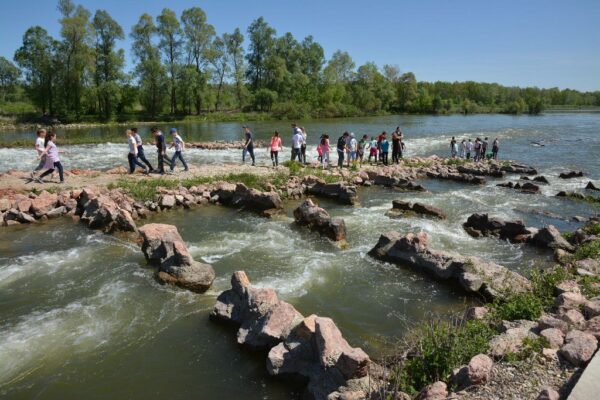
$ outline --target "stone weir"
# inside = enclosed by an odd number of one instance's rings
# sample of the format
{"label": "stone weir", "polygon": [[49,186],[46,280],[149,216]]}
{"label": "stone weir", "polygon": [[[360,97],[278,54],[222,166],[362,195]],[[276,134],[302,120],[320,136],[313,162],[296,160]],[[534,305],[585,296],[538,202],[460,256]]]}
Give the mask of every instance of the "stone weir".
{"label": "stone weir", "polygon": [[108,233],[119,231],[137,232],[135,220],[147,217],[150,213],[164,211],[176,208],[186,208],[211,203],[247,210],[267,217],[283,211],[283,202],[277,192],[262,192],[242,185],[222,182],[212,185],[200,185],[189,188],[165,189],[158,190],[154,201],[139,202],[130,197],[121,189],[112,189],[89,187],[79,190],[64,191],[57,194],[44,191],[37,195],[31,193],[27,196],[18,194],[12,199],[4,198],[0,200],[0,220],[4,226],[33,223],[66,215],[82,222],[92,229],[98,229]]}
{"label": "stone weir", "polygon": [[343,337],[333,320],[315,315],[305,317],[290,304],[279,299],[274,289],[253,287],[244,271],[237,271],[232,275],[231,282],[232,288],[221,293],[210,316],[211,320],[230,324],[237,327],[237,342],[252,349],[267,352],[266,367],[270,375],[298,379],[307,382],[304,399],[321,400],[359,399],[370,398],[370,392],[378,378],[373,375],[373,371],[382,369],[372,362],[367,354],[359,348],[352,347]]}
{"label": "stone weir", "polygon": [[453,280],[467,292],[479,294],[488,299],[499,297],[512,293],[524,292],[530,289],[530,282],[524,277],[500,265],[482,260],[476,257],[463,257],[447,252],[433,250],[428,248],[428,238],[426,232],[420,232],[416,234],[410,233],[404,235],[394,231],[381,235],[377,244],[368,254],[380,260],[410,267],[416,270],[425,272],[440,280]]}

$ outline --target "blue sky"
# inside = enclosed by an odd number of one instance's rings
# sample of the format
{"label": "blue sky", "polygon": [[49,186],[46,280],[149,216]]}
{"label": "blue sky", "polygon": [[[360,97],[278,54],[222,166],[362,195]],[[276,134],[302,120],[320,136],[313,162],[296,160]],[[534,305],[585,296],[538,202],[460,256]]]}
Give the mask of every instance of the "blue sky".
{"label": "blue sky", "polygon": [[[582,90],[600,90],[600,0],[530,0],[526,1],[438,0],[405,1],[381,0],[360,1],[346,0],[297,1],[271,0],[250,1],[232,0],[193,1],[189,0],[152,1],[130,0],[76,0],[93,12],[99,8],[107,10],[123,27],[127,34],[143,12],[156,16],[166,6],[180,14],[183,9],[195,6],[202,7],[219,34],[240,27],[244,33],[253,19],[263,16],[279,35],[289,31],[298,39],[310,34],[324,47],[327,58],[337,49],[348,51],[358,65],[368,61],[398,65],[403,72],[413,71],[419,80],[473,81],[496,82],[507,85],[571,88]],[[22,35],[29,26],[41,25],[58,38],[59,32],[57,2],[53,0],[3,0],[0,16],[0,55],[12,59],[15,50],[20,46]],[[121,44],[130,55],[130,41],[128,37]],[[128,59],[129,67],[136,61]]]}

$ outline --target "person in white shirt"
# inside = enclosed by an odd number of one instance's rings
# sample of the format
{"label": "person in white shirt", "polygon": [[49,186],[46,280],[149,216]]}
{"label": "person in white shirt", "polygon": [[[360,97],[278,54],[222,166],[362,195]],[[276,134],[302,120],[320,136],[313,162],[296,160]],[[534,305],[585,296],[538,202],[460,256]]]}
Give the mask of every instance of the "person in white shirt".
{"label": "person in white shirt", "polygon": [[[37,136],[35,144],[35,148],[37,152],[37,156],[40,157],[45,149],[45,143],[46,129],[42,128],[37,130]],[[35,179],[35,173],[43,169],[46,162],[46,155],[43,155],[35,169],[31,173],[31,180]]]}
{"label": "person in white shirt", "polygon": [[301,129],[297,127],[297,124],[292,124],[293,131],[292,144],[292,148],[291,161],[294,161],[297,157],[299,162],[302,162],[302,157],[301,152],[302,144],[304,140]]}
{"label": "person in white shirt", "polygon": [[142,141],[141,137],[138,132],[138,128],[134,127],[130,129],[133,133],[133,136],[136,142],[138,152],[137,156],[139,160],[145,164],[146,164],[149,169],[149,172],[153,172],[154,170],[152,166],[148,160],[146,159]]}
{"label": "person in white shirt", "polygon": [[138,153],[137,144],[134,132],[130,129],[126,130],[126,135],[128,143],[129,150],[128,154],[129,170],[129,174],[134,174],[136,165],[144,169],[144,173],[148,174],[149,169],[143,164],[138,160]]}
{"label": "person in white shirt", "polygon": [[471,140],[472,139],[468,139],[468,141],[466,145],[466,158],[468,161],[471,157],[471,153],[473,152],[474,146]]}
{"label": "person in white shirt", "polygon": [[460,150],[460,158],[463,159],[465,158],[466,154],[466,141],[464,139],[461,141]]}
{"label": "person in white shirt", "polygon": [[174,170],[176,162],[178,158],[182,163],[184,167],[184,171],[189,171],[188,166],[182,154],[185,149],[185,143],[179,135],[176,128],[170,128],[170,132],[173,138],[172,144],[169,148],[175,148],[175,152],[172,158],[170,169],[172,171]]}

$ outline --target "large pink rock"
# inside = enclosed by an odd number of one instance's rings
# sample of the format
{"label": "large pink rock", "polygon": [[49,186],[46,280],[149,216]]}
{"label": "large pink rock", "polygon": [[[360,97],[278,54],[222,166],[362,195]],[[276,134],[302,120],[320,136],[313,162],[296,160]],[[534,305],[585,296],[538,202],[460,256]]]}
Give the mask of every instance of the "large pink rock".
{"label": "large pink rock", "polygon": [[356,378],[366,376],[370,360],[367,354],[361,348],[352,348],[344,338],[334,322],[330,318],[318,317],[315,320],[315,336],[318,354],[321,365],[325,368],[337,367],[346,379]]}
{"label": "large pink rock", "polygon": [[175,226],[163,224],[148,224],[141,227],[139,230],[143,241],[142,246],[142,250],[149,263],[159,266],[158,277],[163,283],[170,283],[192,291],[201,293],[207,290],[211,286],[215,276],[212,266],[203,263],[197,262],[193,259]]}
{"label": "large pink rock", "polygon": [[567,334],[565,343],[560,350],[560,355],[573,365],[576,366],[584,366],[593,356],[597,348],[597,339],[591,334],[575,330],[573,330]]}
{"label": "large pink rock", "polygon": [[31,200],[31,211],[35,217],[39,218],[55,208],[57,204],[58,200],[57,194],[46,192],[48,191],[44,191],[34,199]]}
{"label": "large pink rock", "polygon": [[315,205],[311,199],[306,199],[299,207],[294,210],[294,216],[296,224],[306,226],[310,229],[318,232],[333,241],[345,241],[346,237],[346,227],[343,219],[339,218],[331,218],[328,212],[322,208]]}
{"label": "large pink rock", "polygon": [[265,348],[269,349],[287,338],[292,329],[296,326],[303,320],[303,316],[290,304],[282,301],[279,301],[270,307],[264,316],[248,323],[244,322],[240,328],[237,337],[238,343],[247,345],[257,348]]}
{"label": "large pink rock", "polygon": [[478,354],[471,359],[467,367],[468,371],[468,376],[469,380],[472,385],[479,385],[484,383],[489,380],[493,365],[492,359],[488,356],[484,354]]}
{"label": "large pink rock", "polygon": [[542,389],[538,396],[536,400],[558,400],[560,399],[560,395],[557,391],[552,388],[547,387]]}
{"label": "large pink rock", "polygon": [[548,328],[541,331],[540,335],[548,341],[550,348],[555,349],[559,349],[563,345],[564,341],[564,333],[560,329],[554,328]]}

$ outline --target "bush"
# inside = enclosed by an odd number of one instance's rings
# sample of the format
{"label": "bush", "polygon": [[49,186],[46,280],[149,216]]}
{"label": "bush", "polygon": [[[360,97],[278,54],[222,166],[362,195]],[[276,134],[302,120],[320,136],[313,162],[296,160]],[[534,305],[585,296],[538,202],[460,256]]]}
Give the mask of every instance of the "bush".
{"label": "bush", "polygon": [[439,319],[433,319],[417,326],[409,335],[403,351],[410,355],[406,359],[401,361],[393,372],[392,385],[403,391],[410,393],[415,393],[431,382],[442,380],[447,381],[454,369],[468,362],[474,355],[488,352],[488,342],[497,332],[484,321],[450,321]]}
{"label": "bush", "polygon": [[541,315],[545,308],[545,304],[542,298],[533,293],[526,293],[514,294],[502,300],[496,299],[492,305],[492,318],[500,320],[507,320],[509,321],[522,319],[533,320],[537,320]]}
{"label": "bush", "polygon": [[583,230],[587,233],[593,235],[599,235],[600,233],[600,223],[598,222],[592,222],[583,227]]}
{"label": "bush", "polygon": [[300,162],[288,160],[281,164],[283,165],[289,169],[289,174],[295,176],[299,176],[302,166]]}
{"label": "bush", "polygon": [[597,258],[600,254],[600,240],[595,240],[593,241],[587,242],[579,246],[573,255],[574,260],[581,260],[587,258]]}

